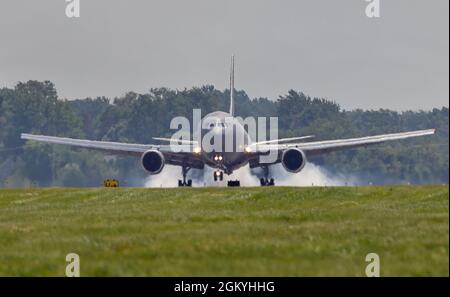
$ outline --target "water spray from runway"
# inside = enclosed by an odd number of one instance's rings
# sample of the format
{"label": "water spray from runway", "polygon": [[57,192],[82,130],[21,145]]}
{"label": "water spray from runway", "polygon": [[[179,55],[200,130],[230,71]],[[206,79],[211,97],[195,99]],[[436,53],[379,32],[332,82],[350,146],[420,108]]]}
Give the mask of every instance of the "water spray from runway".
{"label": "water spray from runway", "polygon": [[[194,187],[202,187],[206,186],[210,187],[219,186],[226,186],[228,180],[240,180],[242,186],[259,186],[259,181],[258,176],[252,175],[248,166],[242,168],[236,171],[230,176],[225,175],[223,181],[214,181],[213,176],[214,169],[206,166],[204,170],[200,170],[192,169],[188,174],[187,178],[192,180]],[[181,179],[181,168],[179,167],[169,165],[164,167],[163,171],[160,174],[147,177],[145,181],[145,187],[178,187],[178,179]]]}
{"label": "water spray from runway", "polygon": [[[280,164],[270,166],[270,172],[269,177],[275,177],[275,185],[284,186],[350,186],[358,184],[357,178],[349,176],[339,176],[332,174],[323,168],[308,162],[301,172],[295,174],[287,172]],[[213,179],[213,168],[207,167],[203,170],[191,170],[188,174],[188,179],[192,179],[194,187],[202,187],[207,186],[211,187],[218,186],[226,186],[227,180],[240,180],[242,187],[246,187],[259,186],[260,184],[257,170],[251,171],[248,165],[237,170],[229,176],[225,175],[223,181],[217,183]],[[181,167],[167,165],[160,174],[147,177],[144,182],[145,187],[151,187],[155,188],[160,187],[168,188],[173,187],[177,187],[178,183],[177,180],[181,178]]]}
{"label": "water spray from runway", "polygon": [[276,185],[285,186],[351,186],[357,184],[357,178],[350,176],[342,176],[331,173],[322,167],[319,166],[312,163],[307,163],[303,169],[298,173],[290,173],[285,170],[281,164],[278,164],[270,167],[270,174],[276,177]]}

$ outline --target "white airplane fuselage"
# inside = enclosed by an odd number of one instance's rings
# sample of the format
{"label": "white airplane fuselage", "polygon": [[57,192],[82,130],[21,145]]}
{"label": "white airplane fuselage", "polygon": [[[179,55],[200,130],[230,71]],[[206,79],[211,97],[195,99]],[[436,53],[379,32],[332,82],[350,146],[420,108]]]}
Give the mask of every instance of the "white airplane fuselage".
{"label": "white airplane fuselage", "polygon": [[[247,164],[249,159],[249,154],[245,151],[246,147],[252,143],[250,137],[242,125],[237,121],[229,121],[234,118],[228,112],[216,111],[205,116],[203,121],[215,123],[206,129],[201,129],[201,143],[204,144],[203,139],[208,132],[208,139],[213,140],[211,143],[211,149],[206,149],[204,145],[202,145],[202,156],[203,160],[207,166],[221,170],[223,170],[226,174],[230,174],[235,170]],[[219,144],[214,145],[214,140],[220,140]]]}

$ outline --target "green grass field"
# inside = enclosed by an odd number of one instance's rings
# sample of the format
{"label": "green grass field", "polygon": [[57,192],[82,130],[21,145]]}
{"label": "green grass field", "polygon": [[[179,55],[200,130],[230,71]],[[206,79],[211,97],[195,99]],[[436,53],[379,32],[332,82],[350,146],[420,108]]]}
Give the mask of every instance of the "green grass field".
{"label": "green grass field", "polygon": [[392,187],[292,188],[275,187],[267,188],[116,189],[42,189],[0,190],[0,275],[21,276],[65,276],[65,256],[72,251],[80,255],[81,276],[348,276],[365,276],[365,255],[373,251],[380,256],[381,276],[449,276],[449,207],[448,186],[396,186]]}

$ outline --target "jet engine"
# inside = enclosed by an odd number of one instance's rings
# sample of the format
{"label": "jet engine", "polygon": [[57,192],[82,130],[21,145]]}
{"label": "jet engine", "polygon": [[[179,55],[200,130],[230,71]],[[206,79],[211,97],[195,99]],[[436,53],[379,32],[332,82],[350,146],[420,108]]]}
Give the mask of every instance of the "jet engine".
{"label": "jet engine", "polygon": [[298,149],[294,148],[290,149],[288,149],[284,151],[281,158],[281,162],[283,166],[288,172],[297,173],[303,169],[306,163],[306,158],[304,152]]}
{"label": "jet engine", "polygon": [[141,158],[141,161],[143,168],[151,174],[157,174],[161,172],[165,164],[165,159],[163,155],[160,151],[156,150],[150,150],[145,152],[144,152]]}

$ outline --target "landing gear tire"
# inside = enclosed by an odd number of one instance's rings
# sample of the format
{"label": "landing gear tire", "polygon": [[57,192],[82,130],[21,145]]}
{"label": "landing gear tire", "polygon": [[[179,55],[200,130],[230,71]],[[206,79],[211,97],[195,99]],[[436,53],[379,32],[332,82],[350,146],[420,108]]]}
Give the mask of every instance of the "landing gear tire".
{"label": "landing gear tire", "polygon": [[178,187],[192,187],[192,180],[190,179],[188,180],[186,181],[188,182],[183,182],[183,180],[178,180]]}
{"label": "landing gear tire", "polygon": [[268,179],[269,173],[269,167],[267,166],[263,166],[262,168],[264,173],[264,177],[260,179],[260,182],[261,186],[274,186],[275,184],[275,182],[273,178]]}
{"label": "landing gear tire", "polygon": [[186,180],[186,178],[188,171],[192,168],[185,166],[182,167],[182,172],[183,178],[182,180],[178,180],[178,187],[192,187],[192,179]]}
{"label": "landing gear tire", "polygon": [[261,178],[260,181],[261,186],[274,186],[275,184],[275,182],[273,178],[269,179],[265,178]]}

